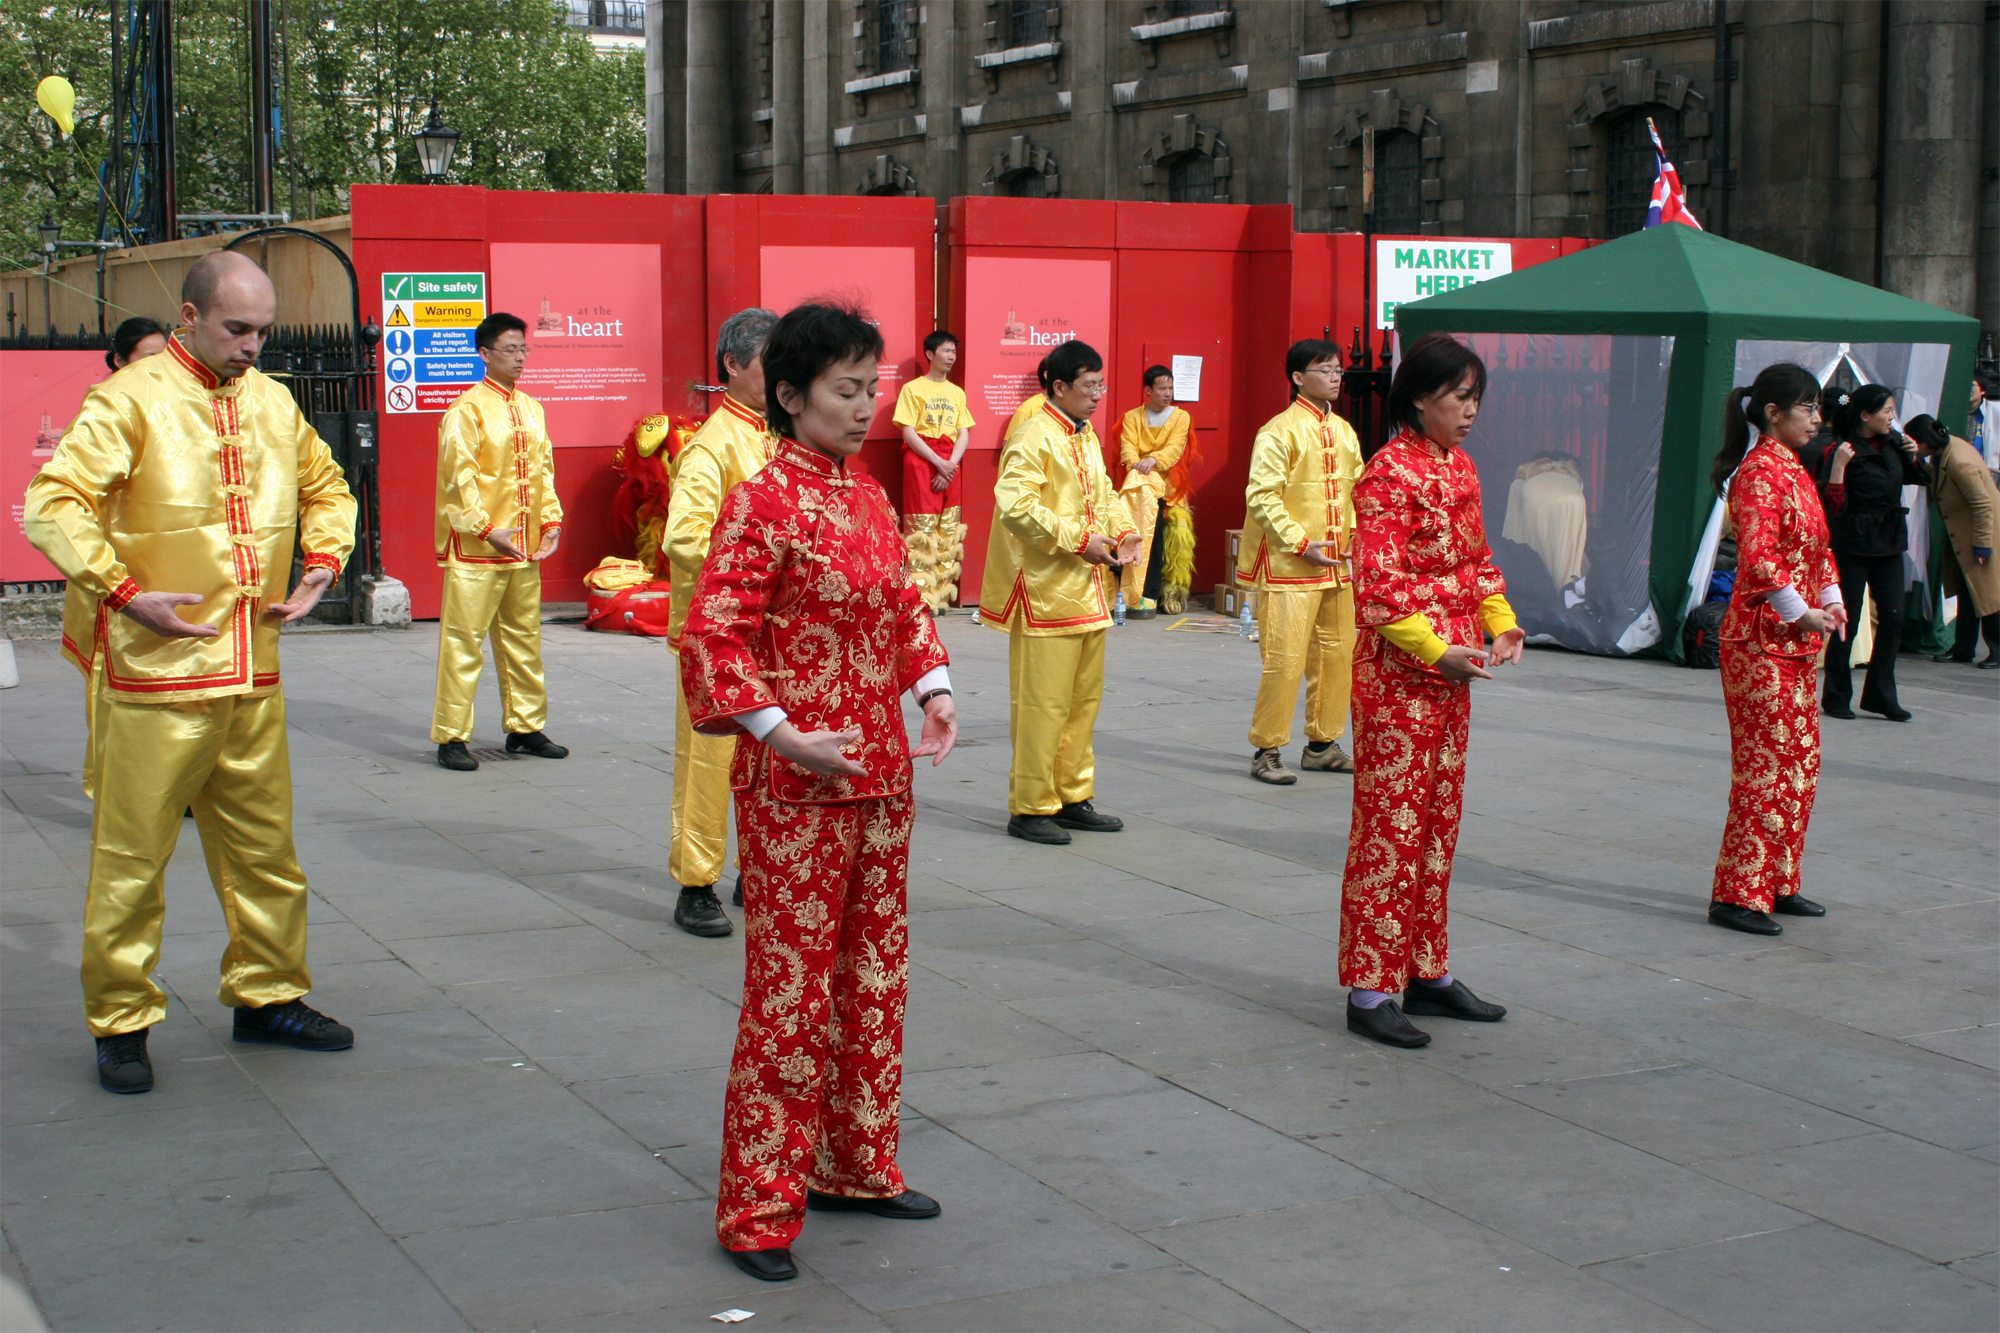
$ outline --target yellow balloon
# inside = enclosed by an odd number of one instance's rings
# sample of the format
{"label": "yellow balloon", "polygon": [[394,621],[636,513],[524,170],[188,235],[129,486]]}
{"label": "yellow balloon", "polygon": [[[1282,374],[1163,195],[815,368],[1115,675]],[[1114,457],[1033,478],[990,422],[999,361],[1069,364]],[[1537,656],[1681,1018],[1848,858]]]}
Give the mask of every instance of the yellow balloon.
{"label": "yellow balloon", "polygon": [[36,91],[36,98],[40,108],[51,117],[65,134],[72,134],[74,129],[73,111],[75,103],[75,90],[68,80],[60,76],[50,76],[40,81]]}

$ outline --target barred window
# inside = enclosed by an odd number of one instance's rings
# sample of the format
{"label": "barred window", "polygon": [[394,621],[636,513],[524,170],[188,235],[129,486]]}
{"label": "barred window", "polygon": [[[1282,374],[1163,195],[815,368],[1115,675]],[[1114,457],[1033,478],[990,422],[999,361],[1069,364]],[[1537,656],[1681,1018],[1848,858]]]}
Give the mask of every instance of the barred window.
{"label": "barred window", "polygon": [[916,36],[917,18],[915,0],[878,0],[876,7],[877,32],[876,72],[885,73],[912,68],[914,60],[908,49],[910,40]]}
{"label": "barred window", "polygon": [[1183,154],[1172,161],[1168,168],[1168,197],[1170,202],[1214,203],[1216,191],[1212,156],[1206,153],[1192,152]]}
{"label": "barred window", "polygon": [[1166,0],[1163,17],[1168,19],[1218,11],[1228,8],[1229,0]]}
{"label": "barred window", "polygon": [[1047,198],[1047,184],[1045,175],[1039,170],[1028,169],[1014,172],[1004,178],[1001,183],[1009,197],[1026,198]]}
{"label": "barred window", "polygon": [[1012,47],[1037,45],[1051,41],[1050,14],[1056,7],[1056,0],[1008,0],[1007,44]]}
{"label": "barred window", "polygon": [[1656,159],[1646,124],[1649,116],[1658,129],[1667,157],[1678,168],[1684,163],[1687,147],[1680,111],[1664,106],[1645,106],[1626,113],[1611,123],[1608,143],[1606,217],[1607,235],[1614,238],[1643,229],[1655,180]]}
{"label": "barred window", "polygon": [[1408,131],[1399,130],[1377,135],[1375,142],[1375,207],[1373,230],[1379,233],[1396,234],[1419,234],[1422,227],[1422,171],[1421,142],[1418,135]]}

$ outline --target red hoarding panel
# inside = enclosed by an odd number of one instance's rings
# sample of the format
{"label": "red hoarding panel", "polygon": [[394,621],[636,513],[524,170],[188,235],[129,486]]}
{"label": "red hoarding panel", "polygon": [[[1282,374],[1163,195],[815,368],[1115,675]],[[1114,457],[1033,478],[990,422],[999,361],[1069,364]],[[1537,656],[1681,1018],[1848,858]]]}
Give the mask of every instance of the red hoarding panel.
{"label": "red hoarding panel", "polygon": [[965,261],[960,372],[973,415],[987,429],[975,431],[974,447],[996,450],[1002,442],[1000,432],[1016,407],[1038,389],[1037,368],[1041,359],[1064,341],[1081,340],[1109,359],[1113,351],[1112,289],[1113,260],[1106,258],[995,257],[972,256]]}
{"label": "red hoarding panel", "polygon": [[517,313],[528,323],[529,358],[517,387],[544,404],[551,441],[559,448],[616,446],[639,418],[662,411],[659,244],[499,243],[490,244],[492,307]]}
{"label": "red hoarding panel", "polygon": [[9,512],[0,537],[0,579],[11,582],[59,581],[63,576],[27,539],[23,523],[26,487],[54,453],[61,438],[73,422],[90,387],[110,375],[102,351],[40,350],[0,350],[0,461],[0,482],[9,501]]}
{"label": "red hoarding panel", "polygon": [[916,327],[918,253],[912,247],[764,245],[759,252],[760,295],[767,307],[782,312],[819,297],[858,305],[875,320],[886,344],[878,369],[877,413],[868,439],[900,439],[892,419],[895,402],[903,384],[928,369],[921,355],[921,340],[931,329]]}

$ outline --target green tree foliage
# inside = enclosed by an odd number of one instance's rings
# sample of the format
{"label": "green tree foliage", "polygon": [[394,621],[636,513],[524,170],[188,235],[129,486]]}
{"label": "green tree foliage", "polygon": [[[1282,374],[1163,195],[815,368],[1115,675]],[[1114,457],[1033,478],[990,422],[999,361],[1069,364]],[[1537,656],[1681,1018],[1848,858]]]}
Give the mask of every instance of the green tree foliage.
{"label": "green tree foliage", "polygon": [[[277,161],[278,208],[321,217],[345,212],[353,183],[414,183],[423,179],[413,139],[435,99],[447,123],[461,134],[450,179],[500,189],[633,192],[645,188],[644,59],[640,50],[600,53],[565,21],[565,7],[550,0],[274,0],[280,106],[289,74],[289,117]],[[0,5],[0,256],[11,265],[40,264],[36,225],[48,210],[73,240],[98,235],[97,166],[105,160],[110,131],[109,0],[23,1]],[[249,212],[246,12],[242,0],[175,0],[179,212]],[[34,86],[47,74],[62,74],[77,87],[76,136],[63,140],[34,103]]]}

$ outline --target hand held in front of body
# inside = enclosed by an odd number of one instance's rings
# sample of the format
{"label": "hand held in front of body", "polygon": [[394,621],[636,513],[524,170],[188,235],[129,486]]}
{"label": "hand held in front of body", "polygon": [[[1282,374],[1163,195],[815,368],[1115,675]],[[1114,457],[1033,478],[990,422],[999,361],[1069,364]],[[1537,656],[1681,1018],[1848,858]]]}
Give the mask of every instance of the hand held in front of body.
{"label": "hand held in front of body", "polygon": [[145,592],[137,595],[122,609],[122,613],[162,637],[174,638],[191,637],[203,638],[216,636],[219,632],[216,626],[185,621],[178,614],[177,607],[198,605],[205,599],[197,593]]}
{"label": "hand held in front of body", "polygon": [[779,755],[822,777],[865,777],[868,771],[860,764],[841,753],[846,746],[859,742],[863,737],[861,730],[801,732],[789,720],[781,722],[766,735],[765,743]]}

